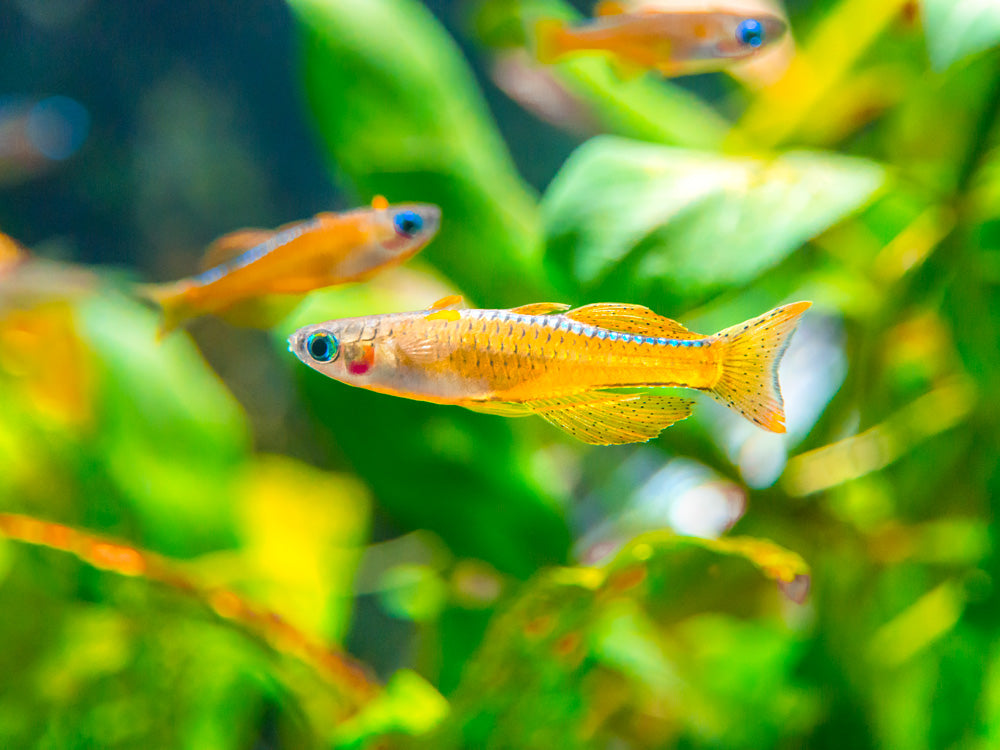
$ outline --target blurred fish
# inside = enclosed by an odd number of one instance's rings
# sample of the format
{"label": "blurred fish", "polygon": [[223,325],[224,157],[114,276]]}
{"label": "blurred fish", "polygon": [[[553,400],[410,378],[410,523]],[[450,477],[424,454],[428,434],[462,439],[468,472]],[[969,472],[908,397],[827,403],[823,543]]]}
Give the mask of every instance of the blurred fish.
{"label": "blurred fish", "polygon": [[751,58],[783,37],[787,29],[786,21],[764,11],[753,15],[725,10],[666,10],[653,6],[638,7],[631,12],[624,3],[604,1],[595,8],[597,18],[574,27],[559,19],[543,19],[536,25],[535,42],[536,55],[541,63],[553,63],[573,53],[588,51],[600,51],[612,54],[624,77],[646,70],[654,69],[670,77],[722,69],[732,63]]}
{"label": "blurred fish", "polygon": [[708,337],[693,333],[676,322],[639,305],[596,303],[570,310],[568,305],[541,302],[509,310],[461,309],[461,297],[447,297],[424,311],[335,320],[302,328],[289,338],[289,350],[308,366],[338,381],[384,393],[508,416],[538,415],[580,440],[593,444],[617,444],[649,441],[665,427],[690,415],[691,401],[652,393],[617,393],[608,389],[672,386],[700,389],[771,432],[785,432],[785,418],[776,372],[789,337],[810,302],[795,302]]}
{"label": "blurred fish", "polygon": [[85,140],[89,131],[90,117],[83,105],[64,95],[43,98],[13,97],[0,98],[0,185],[16,184],[43,173],[55,164],[68,158],[77,152]]}
{"label": "blurred fish", "polygon": [[440,208],[430,204],[406,204],[391,206],[379,195],[370,207],[341,213],[322,213],[309,220],[285,225],[275,230],[243,229],[216,240],[205,253],[202,273],[176,282],[142,286],[141,293],[159,305],[163,312],[162,335],[201,315],[216,314],[243,325],[272,325],[276,315],[287,314],[289,304],[297,304],[301,295],[320,288],[365,279],[386,268],[400,264],[423,248],[436,235],[440,222]]}

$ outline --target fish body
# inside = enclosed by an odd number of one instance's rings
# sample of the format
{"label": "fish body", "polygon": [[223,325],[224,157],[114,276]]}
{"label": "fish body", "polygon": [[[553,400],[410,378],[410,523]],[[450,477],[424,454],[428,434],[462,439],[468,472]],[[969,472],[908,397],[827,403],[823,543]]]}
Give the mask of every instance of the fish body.
{"label": "fish body", "polygon": [[628,12],[614,4],[601,17],[573,26],[561,21],[548,19],[539,22],[536,29],[536,54],[541,63],[552,63],[577,52],[596,51],[611,53],[624,69],[657,70],[666,75],[683,75],[721,69],[731,63],[749,58],[781,39],[788,27],[780,17],[765,13],[747,14],[739,12],[662,10],[651,8]]}
{"label": "fish body", "polygon": [[245,319],[265,307],[268,299],[280,295],[297,302],[297,296],[325,287],[364,280],[380,271],[403,262],[424,247],[435,235],[440,224],[440,208],[430,204],[404,204],[391,206],[381,198],[376,198],[371,207],[340,213],[322,213],[309,220],[286,225],[272,231],[256,229],[241,230],[218,239],[206,253],[203,272],[176,282],[143,287],[143,293],[163,307],[164,333],[200,315],[238,313]]}
{"label": "fish body", "polygon": [[623,394],[614,390],[675,386],[705,391],[769,431],[784,432],[784,414],[776,373],[777,364],[800,316],[812,303],[801,302],[781,307],[755,319],[710,336],[700,336],[642,306],[600,303],[569,310],[567,306],[544,303],[508,310],[453,309],[443,304],[425,311],[344,319],[303,327],[289,338],[289,349],[311,368],[342,382],[388,394],[512,416],[537,414],[588,443],[605,444],[646,441],[691,412],[689,400],[648,392]]}

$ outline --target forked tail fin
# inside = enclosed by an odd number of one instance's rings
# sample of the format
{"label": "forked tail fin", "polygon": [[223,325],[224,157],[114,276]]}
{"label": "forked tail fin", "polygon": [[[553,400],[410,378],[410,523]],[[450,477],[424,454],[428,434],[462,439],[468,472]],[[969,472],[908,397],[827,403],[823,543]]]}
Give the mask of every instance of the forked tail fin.
{"label": "forked tail fin", "polygon": [[719,379],[709,393],[712,397],[740,413],[754,423],[771,432],[782,433],[786,432],[783,402],[779,387],[777,370],[790,338],[802,314],[811,306],[812,302],[797,302],[782,306],[753,319],[721,331],[715,336],[724,347],[723,359]]}
{"label": "forked tail fin", "polygon": [[551,64],[559,60],[565,53],[564,41],[566,25],[563,21],[556,19],[542,19],[535,24],[534,47],[536,59],[543,64]]}

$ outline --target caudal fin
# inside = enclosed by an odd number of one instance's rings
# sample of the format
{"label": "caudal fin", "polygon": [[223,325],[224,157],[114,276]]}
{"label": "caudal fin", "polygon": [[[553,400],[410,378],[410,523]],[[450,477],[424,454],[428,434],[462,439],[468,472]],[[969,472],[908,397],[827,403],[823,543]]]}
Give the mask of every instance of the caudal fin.
{"label": "caudal fin", "polygon": [[564,43],[566,26],[564,22],[557,19],[544,19],[537,22],[535,27],[534,46],[536,59],[543,64],[551,64],[558,61],[566,52]]}
{"label": "caudal fin", "polygon": [[721,331],[716,337],[725,346],[719,380],[709,392],[712,397],[740,413],[754,423],[771,432],[782,433],[786,431],[783,402],[779,387],[777,370],[790,338],[802,314],[811,306],[812,302],[796,302],[775,309],[756,318]]}

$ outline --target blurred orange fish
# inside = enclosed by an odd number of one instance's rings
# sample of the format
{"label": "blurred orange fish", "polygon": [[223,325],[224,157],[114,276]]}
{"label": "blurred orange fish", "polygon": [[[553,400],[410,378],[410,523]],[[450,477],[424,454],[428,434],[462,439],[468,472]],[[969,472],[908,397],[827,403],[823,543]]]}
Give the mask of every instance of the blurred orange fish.
{"label": "blurred orange fish", "polygon": [[439,228],[441,212],[437,206],[429,204],[406,204],[391,206],[379,195],[370,207],[341,213],[322,213],[310,220],[285,225],[275,230],[247,229],[234,232],[215,241],[205,255],[202,273],[180,281],[143,286],[141,292],[163,309],[162,335],[199,316],[213,314],[252,325],[269,324],[267,303],[279,294],[287,302],[298,302],[298,296],[323,287],[364,280],[382,270],[401,263],[422,249],[433,237]]}
{"label": "blurred orange fish", "polygon": [[611,53],[626,76],[632,71],[656,70],[669,77],[717,70],[752,57],[781,39],[787,30],[787,24],[779,17],[763,12],[753,14],[725,11],[667,10],[655,7],[641,7],[630,13],[622,2],[600,2],[595,11],[597,18],[576,26],[554,19],[544,19],[537,24],[535,39],[537,57],[541,63],[553,63],[573,53],[595,51]]}
{"label": "blurred orange fish", "polygon": [[609,389],[661,387],[682,387],[702,390],[768,431],[785,433],[785,418],[776,370],[789,338],[810,302],[794,302],[708,337],[693,333],[678,323],[639,305],[596,303],[570,310],[566,304],[537,303],[510,310],[459,309],[461,298],[439,300],[430,310],[337,320],[304,327],[289,337],[289,350],[308,366],[336,380],[379,392],[436,403],[460,405],[478,411],[509,416],[538,415],[582,441],[594,444],[617,444],[648,441],[666,427],[690,415],[690,400],[652,393],[618,393]]}

